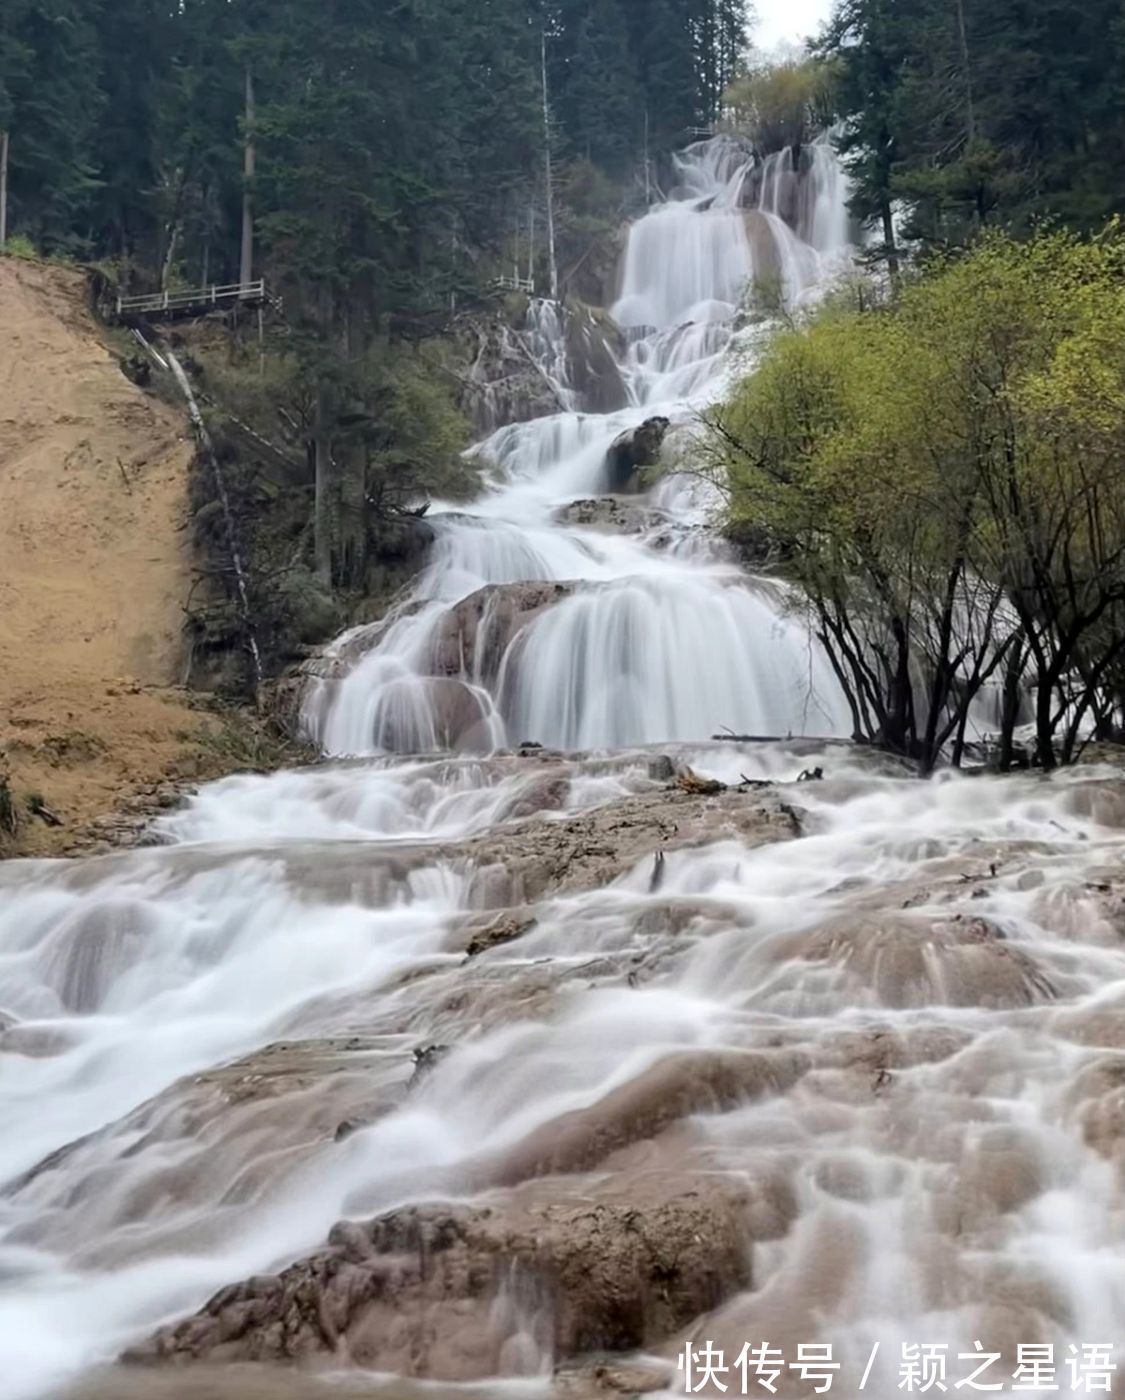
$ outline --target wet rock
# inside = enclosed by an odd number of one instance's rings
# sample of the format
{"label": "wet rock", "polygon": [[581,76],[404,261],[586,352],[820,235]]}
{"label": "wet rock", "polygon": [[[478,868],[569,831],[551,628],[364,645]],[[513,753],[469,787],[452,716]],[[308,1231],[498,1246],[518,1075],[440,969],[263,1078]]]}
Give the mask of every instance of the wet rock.
{"label": "wet rock", "polygon": [[601,1400],[616,1396],[634,1397],[670,1389],[675,1384],[675,1375],[671,1366],[612,1363],[603,1361],[565,1369],[556,1376],[556,1389],[559,1400]]}
{"label": "wet rock", "polygon": [[488,688],[495,684],[504,655],[513,639],[541,612],[571,594],[577,585],[570,583],[536,581],[486,586],[459,603],[442,618],[432,642],[431,667],[435,675],[468,676]]}
{"label": "wet rock", "polygon": [[1053,998],[1056,993],[1049,979],[1028,954],[1006,942],[1003,931],[989,920],[958,914],[943,920],[929,920],[906,913],[843,917],[783,941],[777,950],[787,956],[836,964],[844,978],[864,989],[877,1005],[898,1008],[932,1005],[1018,1007]]}
{"label": "wet rock", "polygon": [[679,772],[675,780],[677,786],[684,792],[692,795],[707,796],[715,796],[728,790],[726,784],[714,779],[706,779],[699,776],[689,766],[684,766]]}
{"label": "wet rock", "polygon": [[[565,806],[571,790],[571,780],[568,774],[548,772],[534,776],[515,793],[509,803],[501,808],[497,815],[497,821],[525,820],[541,812],[562,810]],[[521,747],[520,754],[526,756],[530,750]]]}
{"label": "wet rock", "polygon": [[645,505],[633,499],[614,496],[578,499],[555,510],[554,519],[560,523],[598,529],[610,533],[634,535],[669,527],[671,519],[662,511]]}
{"label": "wet rock", "polygon": [[512,1149],[479,1167],[481,1183],[514,1185],[532,1178],[593,1170],[621,1148],[657,1136],[671,1125],[692,1114],[722,1112],[770,1094],[785,1092],[809,1067],[805,1056],[793,1051],[733,1052],[687,1052],[672,1054],[589,1107],[565,1114],[529,1134]]}
{"label": "wet rock", "polygon": [[676,766],[673,760],[667,755],[660,754],[654,757],[648,762],[646,771],[649,779],[653,781],[668,783],[674,780],[676,773]]}
{"label": "wet rock", "polygon": [[566,353],[569,382],[583,411],[593,413],[611,413],[626,406],[629,397],[618,365],[624,355],[625,343],[621,331],[607,314],[579,304],[569,304],[566,309]]}
{"label": "wet rock", "polygon": [[[753,259],[752,265],[755,271],[755,285],[756,299],[768,310],[779,300],[782,289],[783,271],[775,235],[765,215],[758,208],[749,208],[744,215],[745,228]],[[750,193],[758,172],[753,172],[744,191],[744,197],[756,202],[757,196]]]}
{"label": "wet rock", "polygon": [[663,1339],[749,1281],[746,1187],[729,1179],[660,1175],[631,1190],[586,1180],[548,1200],[534,1190],[495,1196],[472,1206],[427,1206],[396,1211],[365,1224],[349,1222],[334,1227],[327,1247],[272,1277],[256,1278],[221,1290],[196,1316],[164,1330],[126,1355],[130,1363],[299,1361],[327,1354],[361,1367],[413,1377],[469,1381],[495,1375],[514,1323],[503,1299],[523,1300],[540,1349],[561,1360],[596,1351],[626,1351]]}
{"label": "wet rock", "polygon": [[492,706],[487,697],[461,680],[450,676],[434,676],[389,683],[384,689],[379,741],[384,748],[401,753],[426,751],[432,748],[457,753],[487,753],[493,745],[489,721]]}
{"label": "wet rock", "polygon": [[0,1030],[0,1053],[25,1056],[32,1059],[47,1058],[68,1053],[74,1046],[79,1037],[73,1029],[33,1024],[14,1023]]}
{"label": "wet rock", "polygon": [[1125,829],[1125,781],[1111,780],[1084,782],[1071,787],[1066,794],[1066,807],[1070,812],[1103,826],[1119,830]]}
{"label": "wet rock", "polygon": [[664,416],[655,416],[622,433],[611,445],[606,454],[607,483],[611,492],[638,493],[646,488],[644,469],[653,467],[658,463],[662,444],[671,422]]}
{"label": "wet rock", "polygon": [[1076,1116],[1083,1138],[1088,1146],[1115,1164],[1119,1173],[1125,1178],[1125,1055],[1106,1055],[1084,1070],[1078,1079],[1069,1096],[1076,1105]]}
{"label": "wet rock", "polygon": [[745,795],[730,789],[710,796],[673,787],[631,795],[604,807],[547,822],[533,822],[511,831],[491,832],[458,848],[472,866],[471,902],[478,910],[531,903],[550,893],[572,892],[609,884],[662,847],[667,853],[731,837],[750,847],[791,838],[796,834],[789,816],[773,794]]}
{"label": "wet rock", "polygon": [[42,981],[54,990],[62,1007],[75,1014],[88,1014],[96,1011],[118,978],[144,958],[152,928],[151,919],[143,903],[118,900],[96,904],[60,925],[50,938],[39,959]]}
{"label": "wet rock", "polygon": [[437,1066],[450,1050],[451,1046],[440,1044],[432,1044],[415,1048],[413,1054],[414,1068],[407,1087],[409,1091],[415,1089]]}
{"label": "wet rock", "polygon": [[474,957],[495,947],[502,946],[518,939],[535,927],[537,921],[534,916],[505,914],[488,920],[473,933],[466,947],[467,956]]}

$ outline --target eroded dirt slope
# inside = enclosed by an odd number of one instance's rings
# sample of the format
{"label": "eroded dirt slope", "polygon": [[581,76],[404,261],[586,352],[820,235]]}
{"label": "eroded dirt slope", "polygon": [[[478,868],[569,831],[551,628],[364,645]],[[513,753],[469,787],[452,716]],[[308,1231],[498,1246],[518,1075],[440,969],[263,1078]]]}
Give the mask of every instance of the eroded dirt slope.
{"label": "eroded dirt slope", "polygon": [[[190,575],[185,519],[187,476],[193,449],[184,418],[125,379],[86,305],[83,273],[0,258],[0,763],[7,762],[21,820],[14,847],[25,854],[64,850],[92,819],[121,805],[145,785],[176,775],[194,747],[184,739],[200,722],[175,691],[182,667],[180,629]],[[26,811],[28,794],[38,793],[66,825],[53,829]]]}

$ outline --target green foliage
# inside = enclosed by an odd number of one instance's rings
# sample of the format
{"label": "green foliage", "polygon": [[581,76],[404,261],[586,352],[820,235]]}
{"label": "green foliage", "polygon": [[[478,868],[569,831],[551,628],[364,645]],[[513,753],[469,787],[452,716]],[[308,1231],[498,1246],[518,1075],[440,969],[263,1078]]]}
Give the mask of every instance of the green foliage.
{"label": "green foliage", "polygon": [[712,418],[712,440],[735,525],[765,524],[811,597],[820,632],[850,684],[858,732],[933,762],[946,741],[963,742],[968,703],[987,681],[1030,668],[1037,689],[1037,738],[1042,762],[1073,756],[1084,718],[1110,725],[1114,703],[1105,686],[1125,652],[1125,395],[1119,362],[1125,319],[1120,290],[1125,273],[1125,239],[1116,227],[1089,243],[1058,232],[1020,243],[996,234],[985,238],[969,257],[937,265],[884,305],[864,287],[836,299],[811,324],[781,333],[759,369]]}
{"label": "green foliage", "polygon": [[1000,224],[1025,233],[1048,216],[1085,230],[1099,228],[1124,202],[1119,172],[1125,156],[1125,104],[1121,102],[1120,74],[1125,66],[1125,28],[1119,0],[1048,0],[1032,5],[1013,0],[840,0],[817,49],[832,60],[836,110],[844,125],[839,142],[856,182],[855,211],[890,240],[890,206],[897,200],[908,215],[906,232],[930,245],[961,246],[983,226]]}
{"label": "green foliage", "polygon": [[283,767],[291,767],[310,756],[268,722],[247,711],[244,707],[230,708],[216,702],[211,706],[212,715],[199,729],[182,734],[183,740],[197,744],[216,760],[219,770],[226,773],[244,771],[267,773]]}
{"label": "green foliage", "polygon": [[3,252],[6,256],[27,261],[39,261],[41,256],[38,250],[29,238],[23,235],[16,235],[7,239]]}
{"label": "green foliage", "polygon": [[813,57],[758,66],[739,75],[725,91],[723,103],[727,122],[739,133],[748,136],[758,152],[763,155],[804,144],[828,100],[829,79],[827,66]]}
{"label": "green foliage", "polygon": [[12,790],[9,778],[5,772],[0,771],[0,835],[15,836],[19,827],[19,811]]}
{"label": "green foliage", "polygon": [[230,510],[224,509],[211,462],[201,454],[192,481],[193,532],[212,585],[192,611],[197,676],[226,691],[238,691],[251,679],[245,667],[226,663],[244,647],[245,621],[232,570],[231,523],[245,572],[250,614],[269,674],[342,629],[350,604],[364,598],[384,600],[420,562],[428,536],[413,513],[435,496],[455,500],[477,486],[477,467],[463,456],[469,427],[456,405],[457,379],[442,365],[442,345],[390,343],[383,339],[355,359],[328,355],[314,344],[298,349],[282,343],[263,359],[198,351],[195,373],[208,403],[209,427]]}
{"label": "green foliage", "polygon": [[97,124],[105,103],[100,85],[101,59],[96,28],[81,0],[9,0],[0,16],[0,108],[6,109],[9,134],[10,222],[48,249],[78,250],[88,245],[85,215],[98,184],[94,154]]}
{"label": "green foliage", "polygon": [[692,127],[710,125],[718,116],[722,95],[745,49],[746,10],[742,0],[554,0],[545,9],[549,38],[549,86],[567,157],[587,159],[617,175],[636,165],[644,152],[646,130],[650,154],[659,155],[684,144]]}

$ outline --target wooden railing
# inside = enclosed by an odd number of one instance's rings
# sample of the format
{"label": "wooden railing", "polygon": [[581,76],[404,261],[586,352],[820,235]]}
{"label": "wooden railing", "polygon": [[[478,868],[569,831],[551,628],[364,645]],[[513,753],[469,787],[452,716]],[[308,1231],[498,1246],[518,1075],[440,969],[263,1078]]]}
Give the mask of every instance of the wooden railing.
{"label": "wooden railing", "polygon": [[502,290],[510,290],[526,293],[530,295],[534,294],[534,281],[530,278],[521,278],[517,276],[498,276],[492,282],[493,287]]}
{"label": "wooden railing", "polygon": [[145,314],[155,314],[198,309],[203,310],[210,306],[227,306],[238,303],[256,304],[267,300],[264,278],[251,282],[221,285],[215,284],[199,288],[171,292],[167,291],[126,297],[117,296],[116,313],[119,318]]}

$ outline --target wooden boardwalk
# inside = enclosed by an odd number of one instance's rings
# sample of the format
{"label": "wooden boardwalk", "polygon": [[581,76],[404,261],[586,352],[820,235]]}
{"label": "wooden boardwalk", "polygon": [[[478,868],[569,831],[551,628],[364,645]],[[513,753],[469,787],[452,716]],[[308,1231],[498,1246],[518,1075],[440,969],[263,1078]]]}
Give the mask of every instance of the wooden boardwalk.
{"label": "wooden boardwalk", "polygon": [[209,286],[173,292],[168,291],[116,298],[116,319],[126,321],[135,317],[161,316],[168,317],[197,314],[202,314],[211,309],[228,308],[234,305],[260,306],[268,300],[264,279],[251,282]]}

